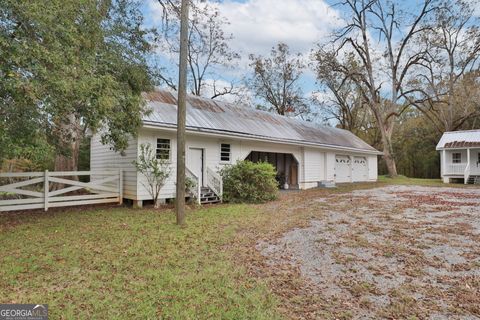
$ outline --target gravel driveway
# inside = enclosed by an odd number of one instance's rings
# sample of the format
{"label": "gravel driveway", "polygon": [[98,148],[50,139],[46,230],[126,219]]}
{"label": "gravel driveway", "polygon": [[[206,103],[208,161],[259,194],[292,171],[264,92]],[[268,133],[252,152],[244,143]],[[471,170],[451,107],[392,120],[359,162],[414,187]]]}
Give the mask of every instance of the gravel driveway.
{"label": "gravel driveway", "polygon": [[430,319],[480,319],[480,189],[448,188],[412,186],[389,186],[380,188],[356,191],[309,200],[328,204],[326,211],[305,228],[292,230],[275,241],[258,243],[257,247],[272,265],[291,264],[299,268],[303,277],[313,284],[317,293],[326,299],[345,306],[350,311],[345,318],[362,319],[390,318],[395,319],[411,318]]}

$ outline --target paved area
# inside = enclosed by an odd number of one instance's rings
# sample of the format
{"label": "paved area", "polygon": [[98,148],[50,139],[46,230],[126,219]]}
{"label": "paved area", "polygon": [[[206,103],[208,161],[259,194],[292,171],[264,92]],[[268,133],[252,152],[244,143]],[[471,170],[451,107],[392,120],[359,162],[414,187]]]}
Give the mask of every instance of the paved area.
{"label": "paved area", "polygon": [[314,285],[318,293],[326,299],[347,307],[353,319],[402,318],[443,319],[480,319],[480,189],[446,188],[411,186],[389,186],[380,188],[354,191],[347,193],[314,198],[308,201],[328,204],[326,211],[311,221],[308,227],[289,231],[280,238],[272,241],[258,243],[257,247],[268,260],[269,264],[291,264],[301,269],[301,275]]}

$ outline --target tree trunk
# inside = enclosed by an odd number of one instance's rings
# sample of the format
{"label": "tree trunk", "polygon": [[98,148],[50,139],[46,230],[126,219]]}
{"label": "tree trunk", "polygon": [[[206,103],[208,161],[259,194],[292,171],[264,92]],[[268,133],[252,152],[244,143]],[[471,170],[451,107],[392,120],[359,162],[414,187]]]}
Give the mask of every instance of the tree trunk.
{"label": "tree trunk", "polygon": [[381,113],[379,112],[380,108],[379,109],[378,105],[371,107],[374,114],[381,136],[383,147],[383,157],[385,161],[387,167],[388,173],[390,177],[394,177],[398,176],[394,155],[392,143],[392,138],[393,128],[394,124],[392,119],[388,119],[384,120]]}
{"label": "tree trunk", "polygon": [[391,136],[388,133],[388,132],[384,126],[380,126],[379,125],[382,138],[384,158],[387,167],[388,173],[390,177],[394,177],[398,176],[395,160],[393,154],[393,149],[391,140]]}
{"label": "tree trunk", "polygon": [[56,133],[60,135],[60,146],[61,152],[58,152],[55,157],[54,170],[57,171],[78,171],[78,161],[79,155],[80,143],[82,139],[82,135],[81,124],[77,119],[74,114],[70,115],[67,123],[63,123],[59,125],[59,131]]}
{"label": "tree trunk", "polygon": [[55,156],[54,167],[54,171],[78,171],[78,159],[80,144],[78,140],[76,140],[68,145],[68,151],[71,153],[67,155],[62,154],[58,154]]}
{"label": "tree trunk", "polygon": [[[57,152],[54,162],[54,171],[78,171],[78,164],[80,144],[82,139],[82,133],[80,121],[72,113],[69,117],[69,122],[59,124],[59,129],[57,133],[61,139],[59,148],[61,152]],[[59,190],[65,188],[65,185],[60,183],[53,183],[50,190]],[[61,177],[63,178],[78,181],[79,179],[77,175]]]}
{"label": "tree trunk", "polygon": [[177,168],[176,191],[176,218],[178,225],[184,225],[185,221],[185,141],[186,119],[186,97],[187,75],[188,51],[188,0],[181,0],[181,17],[180,40],[179,73],[178,98],[177,123]]}

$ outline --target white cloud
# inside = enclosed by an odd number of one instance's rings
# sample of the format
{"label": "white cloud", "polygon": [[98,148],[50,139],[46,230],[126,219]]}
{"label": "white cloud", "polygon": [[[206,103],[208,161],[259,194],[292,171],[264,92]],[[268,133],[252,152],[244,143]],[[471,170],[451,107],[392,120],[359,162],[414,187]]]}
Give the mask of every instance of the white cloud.
{"label": "white cloud", "polygon": [[[308,53],[315,43],[321,41],[327,37],[333,28],[340,24],[340,17],[339,13],[322,0],[249,0],[242,2],[227,0],[219,3],[211,0],[206,0],[210,5],[218,7],[221,13],[231,23],[225,27],[226,33],[231,33],[234,38],[231,42],[231,47],[245,55],[252,54],[268,54],[272,46],[280,42],[288,44],[293,52]],[[157,0],[148,0],[146,7],[149,21],[158,25],[162,17],[162,9]]]}
{"label": "white cloud", "polygon": [[[246,0],[241,2],[234,0],[227,0],[220,2],[212,0],[205,0],[209,5],[218,7],[220,14],[230,22],[224,28],[225,33],[232,34],[233,38],[229,44],[232,49],[241,54],[242,58],[234,69],[219,70],[217,84],[220,79],[227,84],[231,82],[238,82],[251,72],[248,58],[248,54],[263,55],[269,55],[271,48],[280,42],[287,43],[292,53],[302,53],[307,61],[311,49],[315,48],[316,43],[326,41],[334,28],[342,25],[341,15],[336,9],[331,7],[323,0]],[[157,0],[147,0],[145,6],[146,20],[148,24],[159,26],[162,18],[162,9]],[[176,58],[159,49],[158,54],[168,61],[172,61]],[[314,75],[308,68],[305,75],[310,83],[314,81]],[[205,92],[211,90],[210,83],[206,83]],[[247,100],[251,100],[252,93],[246,92]],[[223,99],[230,100],[235,98],[227,96]],[[307,87],[313,87],[312,83]]]}
{"label": "white cloud", "polygon": [[288,44],[293,52],[308,53],[315,43],[327,37],[333,27],[338,26],[340,21],[339,14],[322,0],[249,0],[245,2],[237,2],[229,0],[222,3],[217,4],[221,12],[231,23],[225,30],[233,35],[232,47],[245,55],[252,53],[257,54],[267,54],[276,43],[281,42]]}

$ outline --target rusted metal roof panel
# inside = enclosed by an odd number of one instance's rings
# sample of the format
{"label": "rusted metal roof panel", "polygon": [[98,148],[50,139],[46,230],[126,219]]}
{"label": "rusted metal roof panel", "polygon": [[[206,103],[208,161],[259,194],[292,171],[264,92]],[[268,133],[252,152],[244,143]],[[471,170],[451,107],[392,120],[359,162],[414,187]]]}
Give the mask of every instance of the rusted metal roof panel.
{"label": "rusted metal roof panel", "polygon": [[[187,102],[187,129],[204,129],[227,134],[232,134],[302,143],[337,146],[357,149],[370,152],[379,152],[350,132],[345,130],[324,126],[320,126],[316,124],[282,116],[248,107],[188,95]],[[176,125],[177,111],[175,94],[165,90],[159,90],[144,95],[152,112],[143,117],[144,122],[155,126]]]}
{"label": "rusted metal roof panel", "polygon": [[466,130],[464,131],[457,131],[445,132],[437,145],[437,150],[444,148],[471,148],[480,147],[480,130]]}
{"label": "rusted metal roof panel", "polygon": [[480,141],[476,142],[462,141],[452,141],[454,142],[450,142],[446,143],[444,147],[447,148],[467,148],[476,147],[480,147]]}

